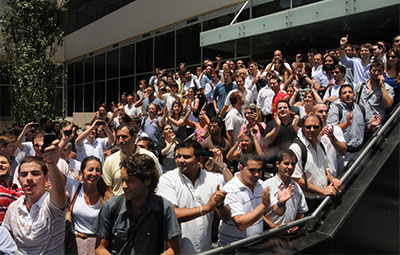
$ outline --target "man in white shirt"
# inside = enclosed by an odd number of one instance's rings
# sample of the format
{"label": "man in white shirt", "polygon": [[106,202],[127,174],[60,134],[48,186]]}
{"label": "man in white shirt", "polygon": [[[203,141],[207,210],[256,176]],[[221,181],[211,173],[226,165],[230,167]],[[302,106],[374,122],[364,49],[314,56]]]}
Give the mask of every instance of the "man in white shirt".
{"label": "man in white shirt", "polygon": [[235,92],[240,92],[242,95],[244,99],[244,103],[241,108],[241,112],[244,116],[244,109],[254,101],[253,99],[253,95],[251,91],[245,88],[245,81],[243,77],[241,76],[237,76],[235,80],[236,80],[236,82],[237,88],[234,89],[229,92],[226,98],[225,103],[221,111],[220,116],[224,116],[227,111],[232,108],[231,107],[230,96]]}
{"label": "man in white shirt", "polygon": [[241,239],[263,232],[263,220],[262,216],[270,210],[279,215],[283,215],[285,211],[285,203],[293,196],[293,185],[291,185],[285,190],[280,191],[277,199],[270,194],[270,188],[264,185],[260,179],[262,174],[262,159],[258,154],[252,153],[246,153],[240,157],[240,172],[223,187],[227,193],[225,201],[225,207],[230,209],[231,215],[229,221],[220,223],[218,244],[222,246]]}
{"label": "man in white shirt", "polygon": [[132,94],[128,94],[127,99],[127,103],[124,107],[124,109],[125,113],[132,117],[130,118],[139,117],[141,112],[140,107],[135,107],[135,104],[133,102],[133,98]]}
{"label": "man in white shirt", "polygon": [[[175,152],[175,158],[178,168],[162,175],[158,185],[157,194],[167,199],[173,204],[177,218],[181,225],[182,234],[179,241],[180,245],[180,252],[183,254],[193,254],[208,250],[210,249],[211,239],[211,234],[214,212],[215,211],[222,220],[228,220],[230,216],[228,208],[224,207],[223,202],[225,198],[226,192],[218,188],[221,184],[221,179],[218,174],[204,171],[200,168],[203,161],[202,148],[200,144],[192,140],[189,140],[177,145]],[[222,161],[221,156],[220,167],[221,171],[228,171]]]}
{"label": "man in white shirt", "polygon": [[241,126],[245,123],[245,118],[242,114],[241,112],[241,108],[244,103],[244,99],[241,93],[239,92],[236,92],[232,93],[229,99],[230,99],[232,107],[231,109],[226,116],[225,121],[225,125],[227,134],[227,138],[228,140],[231,144],[235,144],[235,143],[238,138],[238,134],[239,136]]}
{"label": "man in white shirt", "polygon": [[[104,121],[100,120],[96,120],[92,125],[88,124],[89,123],[85,124],[85,131],[80,134],[75,141],[78,159],[80,161],[81,161],[88,156],[95,156],[99,158],[103,164],[104,160],[104,150],[110,146],[114,141],[114,136],[108,126]],[[96,131],[98,127],[102,127],[107,135],[107,138],[96,138]]]}
{"label": "man in white shirt", "polygon": [[[21,163],[19,169],[19,175],[18,179],[25,194],[9,206],[8,210],[3,222],[3,226],[11,233],[17,245],[19,252],[23,254],[64,254],[65,216],[65,204],[66,200],[63,175],[58,168],[56,164],[59,160],[60,154],[57,141],[44,150],[43,156],[45,161],[32,157],[25,158]],[[47,193],[46,186],[49,179],[52,187]]]}
{"label": "man in white shirt", "polygon": [[[284,189],[288,189],[290,185],[293,185],[293,195],[291,199],[286,202],[286,209],[285,214],[281,216],[277,215],[271,211],[266,214],[266,221],[270,228],[274,228],[287,223],[303,218],[308,209],[304,194],[300,187],[291,177],[294,171],[297,161],[296,156],[293,151],[289,150],[284,150],[279,152],[277,157],[276,166],[278,170],[277,174],[273,177],[269,179],[264,182],[264,186],[269,186],[271,194],[278,199],[278,194],[280,190]],[[287,233],[291,233],[297,230],[299,228],[297,226],[287,230]]]}

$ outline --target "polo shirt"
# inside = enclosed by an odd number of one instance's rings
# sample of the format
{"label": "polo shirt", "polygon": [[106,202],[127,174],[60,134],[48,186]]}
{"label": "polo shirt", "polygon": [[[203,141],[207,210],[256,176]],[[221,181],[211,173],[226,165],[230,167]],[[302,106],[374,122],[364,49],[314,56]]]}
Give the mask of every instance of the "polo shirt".
{"label": "polo shirt", "polygon": [[0,184],[0,225],[2,223],[8,208],[11,203],[15,201],[24,194],[22,190],[15,184],[13,184],[6,186],[4,184]]}
{"label": "polo shirt", "polygon": [[[218,245],[222,246],[241,239],[255,235],[263,231],[263,218],[261,217],[252,225],[242,231],[238,229],[233,219],[235,216],[244,215],[253,211],[256,207],[262,203],[262,191],[264,187],[263,183],[260,179],[254,186],[254,190],[253,191],[248,187],[242,183],[236,174],[224,187],[224,189],[227,193],[224,203],[225,205],[229,205],[231,209],[231,219],[226,222],[222,221],[220,222],[218,238]],[[277,203],[276,199],[270,192],[270,205],[269,209]]]}
{"label": "polo shirt", "polygon": [[245,124],[246,120],[240,112],[234,107],[232,107],[230,111],[227,114],[225,118],[225,123],[226,131],[234,130],[233,131],[233,142],[235,143],[237,141],[240,130],[242,125]]}
{"label": "polo shirt", "polygon": [[[319,187],[324,188],[328,187],[328,182],[326,172],[329,167],[328,163],[327,158],[319,142],[317,142],[317,149],[315,150],[310,143],[306,137],[299,131],[298,135],[299,139],[303,142],[307,150],[307,161],[305,165],[305,173],[308,181]],[[292,178],[304,178],[303,174],[302,155],[301,149],[297,143],[293,143],[289,148],[294,152],[298,160],[293,175],[292,173]],[[304,193],[306,198],[313,199],[323,199],[325,196],[305,191]]]}
{"label": "polo shirt", "polygon": [[86,157],[90,156],[94,156],[100,159],[103,165],[104,161],[104,151],[107,147],[108,138],[96,138],[93,144],[91,143],[86,139],[85,138],[81,146],[77,144],[79,143],[75,142],[77,153],[78,160],[82,162]]}
{"label": "polo shirt", "polygon": [[[271,211],[270,211],[265,215],[270,221],[276,225],[280,225],[289,223],[295,220],[297,215],[306,213],[308,210],[308,208],[303,191],[299,185],[291,179],[290,184],[294,185],[293,195],[285,204],[286,209],[284,215],[280,216],[277,215]],[[275,175],[275,176],[265,181],[264,182],[263,186],[269,186],[271,194],[278,200],[278,193],[282,184],[285,190],[288,188],[278,176],[279,175]]]}
{"label": "polo shirt", "polygon": [[31,207],[30,211],[28,211],[25,205],[25,196],[20,197],[19,199],[10,205],[2,225],[7,229],[14,238],[20,253],[27,254],[64,254],[65,219],[65,209],[60,209],[51,203],[49,193],[45,192],[39,200]]}
{"label": "polo shirt", "polygon": [[[171,203],[165,199],[162,199],[162,206],[154,194],[149,194],[146,202],[139,215],[135,217],[131,210],[130,203],[124,197],[116,196],[106,201],[101,210],[93,226],[93,231],[97,236],[110,241],[108,249],[112,254],[117,254],[123,247],[128,238],[133,239],[133,248],[129,244],[122,254],[159,254],[163,252],[164,242],[172,239],[180,234],[179,226],[174,209]],[[119,212],[115,207],[121,204]],[[118,199],[122,199],[119,203]]]}
{"label": "polo shirt", "polygon": [[[216,190],[218,183],[222,186],[221,180],[217,174],[200,170],[199,175],[194,184],[183,174],[177,169],[169,171],[162,175],[160,178],[157,190],[157,194],[165,198],[175,205],[180,208],[191,208],[200,206],[206,204],[211,196]],[[214,213],[211,212],[186,222],[180,223],[182,234],[179,241],[180,245],[180,250],[182,254],[193,254],[208,250],[211,248],[211,233]]]}
{"label": "polo shirt", "polygon": [[[120,150],[111,155],[105,160],[103,168],[102,176],[104,181],[107,186],[112,187],[112,192],[113,190],[114,195],[119,195],[123,194],[122,184],[121,177],[120,168],[120,164],[127,156]],[[153,153],[149,151],[136,146],[136,150],[134,154],[144,154],[149,156],[154,160],[157,170],[161,176],[162,172],[159,162],[157,158]]]}

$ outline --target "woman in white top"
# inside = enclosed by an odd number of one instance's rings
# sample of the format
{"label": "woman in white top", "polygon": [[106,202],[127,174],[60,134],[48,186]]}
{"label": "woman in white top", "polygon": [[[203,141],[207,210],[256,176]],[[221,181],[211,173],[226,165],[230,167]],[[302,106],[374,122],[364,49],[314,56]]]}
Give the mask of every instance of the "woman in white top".
{"label": "woman in white top", "polygon": [[95,248],[95,243],[96,239],[92,230],[93,224],[99,212],[101,207],[108,198],[112,197],[112,192],[108,190],[101,176],[102,170],[101,161],[97,157],[89,156],[84,159],[81,164],[80,175],[82,182],[81,182],[69,177],[65,177],[66,189],[70,197],[70,204],[76,195],[76,199],[71,209],[72,213],[72,221],[71,232],[66,234],[68,237],[68,241],[65,248],[66,254],[92,254]]}

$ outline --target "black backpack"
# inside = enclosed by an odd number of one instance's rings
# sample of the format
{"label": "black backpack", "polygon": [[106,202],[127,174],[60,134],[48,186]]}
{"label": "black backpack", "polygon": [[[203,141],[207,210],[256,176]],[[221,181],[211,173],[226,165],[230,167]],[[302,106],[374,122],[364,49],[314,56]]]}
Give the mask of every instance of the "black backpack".
{"label": "black backpack", "polygon": [[[305,145],[297,136],[293,141],[293,143],[295,143],[300,147],[301,151],[302,168],[305,184],[306,189],[308,187],[308,183],[307,178],[305,172],[305,167],[307,160],[308,155],[306,146]],[[325,155],[326,155],[326,152],[323,144],[320,142],[321,147]]]}

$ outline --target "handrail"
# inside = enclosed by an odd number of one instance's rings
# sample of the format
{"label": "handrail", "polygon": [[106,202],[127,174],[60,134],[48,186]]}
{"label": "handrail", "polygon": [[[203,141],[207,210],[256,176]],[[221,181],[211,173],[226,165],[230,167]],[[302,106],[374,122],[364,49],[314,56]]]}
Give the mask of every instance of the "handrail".
{"label": "handrail", "polygon": [[[231,243],[224,246],[213,249],[200,253],[202,255],[220,254],[233,249],[241,247],[245,245],[253,243],[275,234],[282,231],[311,221],[317,219],[318,214],[323,210],[331,199],[332,197],[328,196],[323,199],[321,203],[314,212],[310,215],[303,218],[278,227],[263,232],[240,240]],[[398,104],[396,108],[392,112],[390,117],[383,126],[378,129],[373,135],[373,137],[357,156],[353,163],[340,180],[344,183],[352,173],[358,164],[366,154],[372,146],[374,146],[380,136],[385,132],[395,119],[400,116],[400,104]]]}
{"label": "handrail", "polygon": [[230,24],[230,25],[234,24],[238,17],[241,13],[247,4],[248,4],[249,0],[247,0],[236,15]]}

